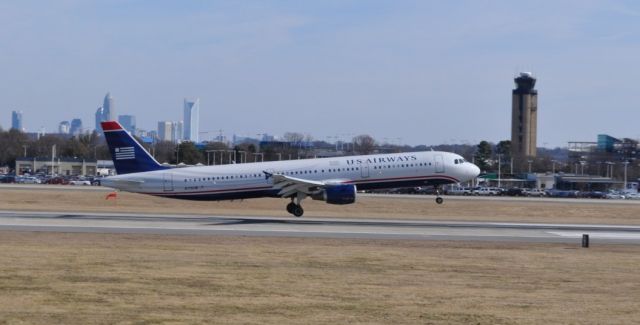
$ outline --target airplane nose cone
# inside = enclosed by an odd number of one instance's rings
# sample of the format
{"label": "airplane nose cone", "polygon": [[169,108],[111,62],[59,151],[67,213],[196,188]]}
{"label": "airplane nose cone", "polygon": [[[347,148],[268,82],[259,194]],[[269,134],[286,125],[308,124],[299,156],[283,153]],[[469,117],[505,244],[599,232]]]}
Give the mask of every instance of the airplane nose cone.
{"label": "airplane nose cone", "polygon": [[468,173],[469,179],[471,179],[475,178],[480,175],[480,170],[478,166],[474,164],[470,163],[470,164],[468,167]]}

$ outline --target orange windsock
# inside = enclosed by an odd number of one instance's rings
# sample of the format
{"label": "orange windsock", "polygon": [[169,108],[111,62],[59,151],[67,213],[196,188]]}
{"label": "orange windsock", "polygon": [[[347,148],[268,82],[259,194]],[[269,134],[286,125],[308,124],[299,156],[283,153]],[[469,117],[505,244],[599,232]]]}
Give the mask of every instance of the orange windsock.
{"label": "orange windsock", "polygon": [[110,198],[117,199],[117,192],[110,192],[110,193],[106,195],[105,200],[109,200]]}

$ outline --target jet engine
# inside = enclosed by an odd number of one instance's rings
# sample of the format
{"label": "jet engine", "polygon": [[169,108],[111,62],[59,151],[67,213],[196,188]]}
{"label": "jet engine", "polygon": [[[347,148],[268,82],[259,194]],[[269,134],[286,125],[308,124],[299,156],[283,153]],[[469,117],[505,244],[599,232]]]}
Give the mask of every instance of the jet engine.
{"label": "jet engine", "polygon": [[331,185],[326,187],[317,193],[312,195],[312,199],[317,200],[322,200],[329,204],[343,205],[344,204],[350,204],[355,202],[356,194],[356,185]]}

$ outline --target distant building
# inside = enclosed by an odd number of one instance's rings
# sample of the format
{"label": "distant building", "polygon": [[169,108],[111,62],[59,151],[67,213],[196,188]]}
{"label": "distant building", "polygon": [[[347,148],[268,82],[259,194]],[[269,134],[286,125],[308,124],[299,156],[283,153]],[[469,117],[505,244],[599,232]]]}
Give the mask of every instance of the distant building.
{"label": "distant building", "polygon": [[135,116],[131,115],[119,115],[118,117],[118,121],[123,127],[126,130],[131,134],[133,135],[135,134],[136,126],[136,121]]}
{"label": "distant building", "polygon": [[17,130],[24,131],[23,126],[23,118],[22,111],[12,111],[12,120],[11,129],[15,129]]}
{"label": "distant building", "polygon": [[61,134],[69,134],[70,132],[70,123],[67,121],[63,121],[59,123],[58,129],[58,133]]}
{"label": "distant building", "polygon": [[81,119],[77,118],[76,119],[72,119],[70,126],[70,131],[69,131],[73,136],[77,136],[81,134],[83,128]]}
{"label": "distant building", "polygon": [[616,138],[606,134],[599,134],[597,137],[597,142],[577,141],[572,141],[568,142],[568,153],[569,163],[584,165],[588,167],[599,166],[597,174],[602,174],[602,172],[610,169],[612,164],[620,164],[632,162],[640,160],[640,145],[638,141],[630,138]]}
{"label": "distant building", "polygon": [[184,101],[184,134],[183,139],[194,142],[199,142],[199,99],[195,99],[194,101],[190,101],[185,98]]}
{"label": "distant building", "polygon": [[106,122],[107,121],[114,121],[116,116],[114,106],[114,101],[112,96],[109,91],[105,96],[103,103],[103,116]]}
{"label": "distant building", "polygon": [[173,122],[169,121],[161,121],[159,122],[158,123],[158,133],[157,131],[159,141],[172,141],[172,139],[173,129],[172,131]]}
{"label": "distant building", "polygon": [[175,143],[179,142],[183,139],[184,129],[183,125],[183,121],[179,121],[175,122],[172,122],[172,134],[171,141]]}
{"label": "distant building", "polygon": [[512,92],[512,112],[511,135],[511,143],[512,157],[522,162],[526,159],[531,157],[535,157],[537,152],[537,104],[538,94],[535,88],[536,79],[528,72],[522,72],[514,79],[516,87]]}
{"label": "distant building", "polygon": [[101,125],[101,122],[106,121],[104,118],[104,111],[103,107],[98,107],[95,113],[95,129],[99,134],[102,130]]}
{"label": "distant building", "polygon": [[100,123],[106,121],[111,121],[115,120],[115,114],[113,104],[114,100],[109,91],[105,96],[103,102],[103,106],[99,107],[96,111],[95,116],[95,130],[99,133],[103,132]]}
{"label": "distant building", "polygon": [[16,159],[16,174],[19,175],[26,173],[32,174],[38,172],[42,172],[49,175],[53,174],[70,176],[73,175],[97,175],[97,160],[86,160],[75,158],[61,158],[55,157],[52,162],[51,157],[23,157]]}

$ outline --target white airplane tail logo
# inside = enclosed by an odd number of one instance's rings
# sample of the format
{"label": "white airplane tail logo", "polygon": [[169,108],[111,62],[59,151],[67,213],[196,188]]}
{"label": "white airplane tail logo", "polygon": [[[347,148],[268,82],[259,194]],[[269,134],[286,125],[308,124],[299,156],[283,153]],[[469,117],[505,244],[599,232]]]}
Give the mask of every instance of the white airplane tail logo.
{"label": "white airplane tail logo", "polygon": [[135,159],[135,154],[134,147],[118,147],[120,148],[115,148],[115,160]]}

